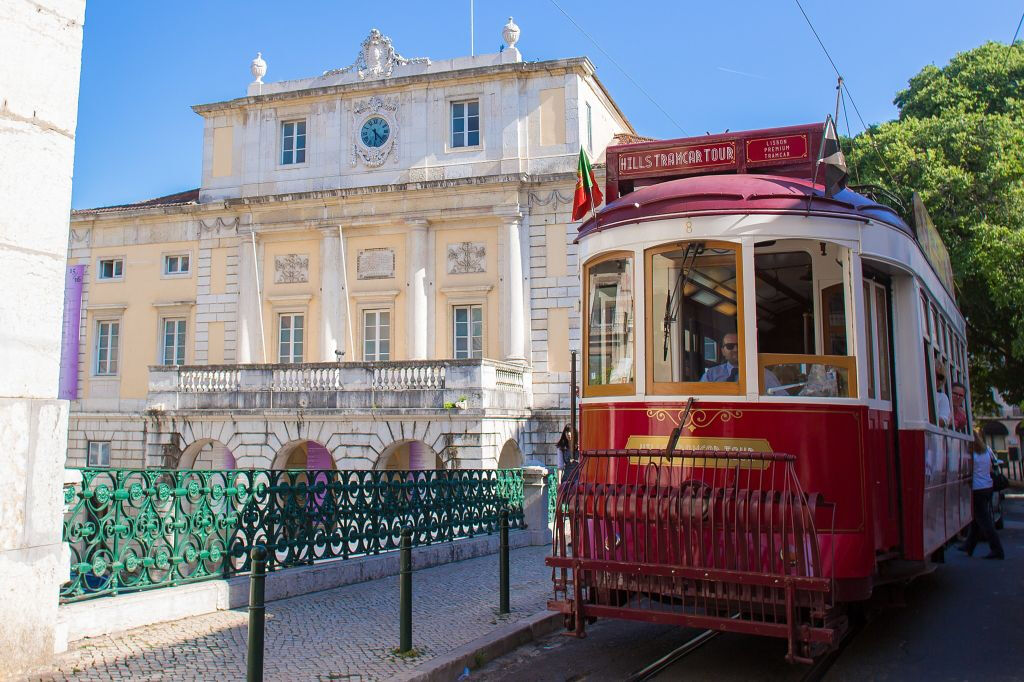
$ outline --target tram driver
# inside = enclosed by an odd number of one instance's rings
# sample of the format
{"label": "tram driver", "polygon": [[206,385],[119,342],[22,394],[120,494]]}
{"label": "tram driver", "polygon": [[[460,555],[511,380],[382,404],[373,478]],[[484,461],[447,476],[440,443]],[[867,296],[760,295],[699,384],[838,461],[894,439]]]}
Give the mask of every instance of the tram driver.
{"label": "tram driver", "polygon": [[[738,337],[736,333],[730,332],[723,335],[720,346],[722,358],[724,362],[707,368],[701,377],[700,382],[737,382],[739,378],[739,354]],[[767,389],[771,390],[780,387],[780,383],[774,373],[766,368],[765,373],[765,381]]]}

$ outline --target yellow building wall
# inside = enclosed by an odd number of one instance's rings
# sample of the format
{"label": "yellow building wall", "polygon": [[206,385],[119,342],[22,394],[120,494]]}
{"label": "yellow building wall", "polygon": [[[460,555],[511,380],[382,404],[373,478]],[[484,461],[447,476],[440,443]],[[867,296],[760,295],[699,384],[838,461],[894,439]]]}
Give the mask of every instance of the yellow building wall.
{"label": "yellow building wall", "polygon": [[224,364],[225,349],[224,345],[225,337],[225,322],[210,322],[208,325],[208,364]]}
{"label": "yellow building wall", "polygon": [[[148,366],[161,362],[161,319],[164,313],[154,303],[186,302],[192,305],[173,311],[173,317],[180,317],[179,312],[186,311],[186,363],[193,363],[196,286],[195,265],[198,252],[198,242],[175,242],[161,244],[94,248],[88,270],[89,290],[86,336],[85,340],[88,358],[81,395],[89,396],[89,384],[95,377],[97,320],[121,317],[118,364],[119,396],[125,399],[145,399],[148,389]],[[189,253],[191,270],[187,276],[163,276],[163,255]],[[124,257],[124,278],[112,281],[97,279],[99,260],[112,257]],[[124,305],[124,311],[97,308],[105,305]]]}
{"label": "yellow building wall", "polygon": [[211,249],[210,288],[210,294],[222,294],[226,293],[227,287],[227,261],[229,253],[237,253],[237,247],[229,248],[217,248]]}
{"label": "yellow building wall", "polygon": [[[276,363],[279,358],[278,340],[279,336],[278,316],[285,313],[304,313],[303,362],[320,362],[320,354],[320,242],[319,235],[311,236],[307,233],[297,233],[267,236],[262,239],[262,255],[260,271],[260,280],[263,291],[263,315],[267,362]],[[307,282],[277,282],[276,264],[277,258],[294,254],[308,258]]]}
{"label": "yellow building wall", "polygon": [[568,275],[567,256],[567,242],[566,227],[563,223],[546,226],[546,272],[548,277],[561,277]]}
{"label": "yellow building wall", "polygon": [[[349,319],[355,348],[352,357],[345,356],[349,361],[363,361],[363,310],[391,308],[392,312],[390,357],[391,361],[408,359],[407,291],[408,287],[407,266],[407,232],[402,230],[386,233],[353,230],[345,233],[345,255],[349,297]],[[357,265],[359,250],[389,248],[395,252],[395,264],[394,277],[359,280]],[[348,334],[348,330],[343,328],[341,333]]]}
{"label": "yellow building wall", "polygon": [[226,126],[213,129],[213,154],[212,175],[214,178],[232,176],[233,133],[234,126]]}
{"label": "yellow building wall", "polygon": [[541,90],[539,94],[540,126],[540,146],[546,146],[566,144],[565,91],[563,87]]}
{"label": "yellow building wall", "polygon": [[[435,335],[433,357],[439,359],[454,358],[452,309],[454,305],[479,303],[484,305],[484,357],[499,360],[502,356],[501,344],[499,267],[498,256],[498,227],[440,229],[436,232],[435,263]],[[469,242],[483,243],[486,250],[484,273],[449,274],[447,261],[448,245]],[[482,290],[489,286],[489,291]]]}

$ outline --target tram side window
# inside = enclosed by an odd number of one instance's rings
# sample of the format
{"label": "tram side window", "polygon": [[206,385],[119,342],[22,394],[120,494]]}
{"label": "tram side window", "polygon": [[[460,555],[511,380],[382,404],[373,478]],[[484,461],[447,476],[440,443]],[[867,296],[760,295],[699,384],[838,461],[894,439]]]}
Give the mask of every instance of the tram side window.
{"label": "tram side window", "polygon": [[649,250],[648,282],[651,304],[649,344],[654,383],[703,382],[710,385],[695,390],[706,392],[738,392],[743,355],[737,321],[739,313],[737,248],[731,245],[690,242]]}
{"label": "tram side window", "polygon": [[[843,272],[835,257],[834,245],[830,256],[826,247],[800,240],[792,243],[798,250],[764,252],[759,244],[754,257],[755,295],[757,307],[760,394],[772,396],[843,397],[856,395],[855,358],[847,356],[846,307],[845,288],[842,283]],[[768,243],[767,248],[779,249],[783,244]]]}
{"label": "tram side window", "polygon": [[864,329],[866,353],[865,358],[868,380],[867,397],[887,401],[891,400],[891,352],[889,326],[888,294],[885,286],[866,278],[863,283],[864,305]]}
{"label": "tram side window", "polygon": [[632,257],[617,257],[599,261],[587,267],[587,339],[586,344],[587,380],[588,386],[599,386],[624,388],[634,384],[634,317],[633,274]]}

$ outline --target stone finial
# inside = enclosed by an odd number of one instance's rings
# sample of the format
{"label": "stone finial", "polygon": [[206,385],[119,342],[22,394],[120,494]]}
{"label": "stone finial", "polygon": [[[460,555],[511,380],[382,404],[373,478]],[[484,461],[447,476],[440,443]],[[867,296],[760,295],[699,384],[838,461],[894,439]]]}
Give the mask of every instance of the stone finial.
{"label": "stone finial", "polygon": [[253,84],[263,84],[262,78],[267,73],[267,63],[262,58],[262,53],[258,52],[256,57],[251,61],[250,70],[254,79]]}
{"label": "stone finial", "polygon": [[509,48],[514,48],[519,39],[521,31],[519,27],[514,22],[512,17],[510,16],[507,24],[503,27],[502,34],[504,41]]}

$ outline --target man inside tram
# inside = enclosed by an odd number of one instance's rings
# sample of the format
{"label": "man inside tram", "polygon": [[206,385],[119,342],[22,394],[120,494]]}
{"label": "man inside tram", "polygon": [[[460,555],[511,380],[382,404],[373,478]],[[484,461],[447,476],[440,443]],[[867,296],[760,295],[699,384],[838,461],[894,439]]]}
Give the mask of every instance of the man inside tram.
{"label": "man inside tram", "polygon": [[724,362],[707,368],[699,381],[704,382],[733,382],[738,381],[739,373],[738,358],[739,354],[738,345],[738,337],[736,333],[731,332],[724,335],[720,344],[721,356]]}
{"label": "man inside tram", "polygon": [[[720,346],[723,363],[707,368],[699,380],[703,382],[735,382],[739,380],[739,352],[738,337],[736,333],[730,332],[723,335]],[[778,388],[780,383],[774,373],[765,369],[765,382],[768,389]]]}

